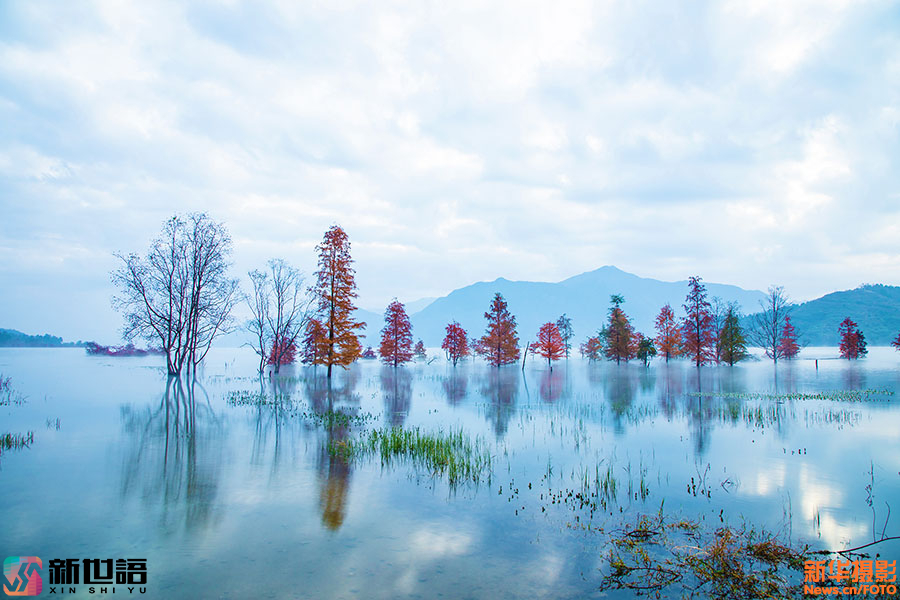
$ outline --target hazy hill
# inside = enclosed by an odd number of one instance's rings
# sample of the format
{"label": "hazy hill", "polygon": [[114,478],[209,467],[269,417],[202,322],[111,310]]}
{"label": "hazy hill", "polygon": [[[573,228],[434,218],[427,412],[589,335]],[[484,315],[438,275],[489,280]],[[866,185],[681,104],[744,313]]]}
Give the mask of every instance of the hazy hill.
{"label": "hazy hill", "polygon": [[[483,316],[496,292],[502,293],[517,320],[520,342],[533,341],[540,325],[565,313],[572,319],[576,344],[601,327],[606,318],[610,294],[622,294],[626,300],[623,307],[638,331],[652,335],[654,319],[663,305],[669,302],[680,316],[687,291],[687,281],[667,282],[635,276],[612,266],[605,266],[556,283],[515,281],[500,278],[492,282],[480,282],[456,290],[444,297],[436,299],[411,317],[414,337],[423,339],[428,346],[439,346],[448,323],[457,319],[472,336],[481,336],[486,325]],[[737,301],[745,312],[751,312],[765,296],[762,292],[745,290],[731,285],[706,283],[710,298],[718,296],[727,301]]]}
{"label": "hazy hill", "polygon": [[792,313],[791,318],[803,343],[809,345],[824,345],[835,346],[839,344],[838,325],[848,316],[858,324],[870,345],[888,345],[900,332],[900,287],[881,285],[866,285],[855,289],[830,293],[820,298],[798,305]]}
{"label": "hazy hill", "polygon": [[52,336],[48,334],[38,335],[29,335],[16,330],[8,329],[0,329],[0,347],[71,347],[84,345],[80,341],[76,343],[70,342],[63,342],[62,337]]}

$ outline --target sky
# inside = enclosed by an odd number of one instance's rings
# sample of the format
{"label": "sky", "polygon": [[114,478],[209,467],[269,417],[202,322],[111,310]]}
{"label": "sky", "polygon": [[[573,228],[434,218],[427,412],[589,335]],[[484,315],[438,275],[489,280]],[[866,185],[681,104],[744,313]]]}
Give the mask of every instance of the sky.
{"label": "sky", "polygon": [[361,2],[329,1],[59,2],[5,0],[0,12],[0,328],[116,342],[122,319],[110,308],[115,252],[144,252],[169,215],[200,210],[225,223],[233,239],[234,274],[247,283],[246,273],[279,256],[309,273],[315,269],[315,247],[328,227],[338,222],[350,236],[362,307],[381,312],[390,300],[440,296],[473,282],[497,279],[557,281],[607,264],[657,280],[681,280],[693,275],[754,290],[782,284],[795,301],[866,283],[900,285],[900,7],[892,1],[546,2]]}

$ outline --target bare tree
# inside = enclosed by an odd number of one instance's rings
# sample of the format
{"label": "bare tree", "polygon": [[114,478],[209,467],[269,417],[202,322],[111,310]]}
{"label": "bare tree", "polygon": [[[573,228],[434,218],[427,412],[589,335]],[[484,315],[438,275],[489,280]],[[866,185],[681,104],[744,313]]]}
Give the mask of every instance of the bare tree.
{"label": "bare tree", "polygon": [[274,371],[278,373],[282,364],[288,362],[288,358],[292,356],[312,314],[311,308],[315,298],[305,289],[303,273],[281,259],[270,259],[268,263],[268,273],[262,273],[256,270],[249,273],[253,288],[253,295],[246,298],[252,317],[248,327],[255,336],[254,349],[260,357],[259,373],[263,372],[266,359],[273,363]]}
{"label": "bare tree", "polygon": [[215,222],[204,213],[193,213],[184,217],[176,215],[167,220],[159,237],[154,240],[146,256],[116,254],[123,264],[111,274],[113,282],[119,289],[119,294],[113,298],[113,306],[122,313],[125,320],[123,332],[126,339],[140,337],[159,344],[166,354],[168,374],[179,376],[186,365],[192,371],[205,358],[215,338],[229,331],[232,310],[239,298],[238,281],[228,277],[231,239],[222,223]]}
{"label": "bare tree", "polygon": [[252,317],[246,326],[254,336],[254,341],[250,344],[259,357],[258,371],[261,375],[264,370],[267,357],[267,350],[270,346],[270,338],[268,334],[268,310],[271,299],[267,274],[256,269],[248,273],[252,286],[252,295],[246,295],[245,300],[250,309]]}
{"label": "bare tree", "polygon": [[765,300],[760,302],[762,310],[753,316],[752,341],[763,348],[767,357],[771,358],[775,362],[784,356],[779,344],[783,336],[786,318],[793,312],[794,305],[790,301],[782,286],[770,286]]}

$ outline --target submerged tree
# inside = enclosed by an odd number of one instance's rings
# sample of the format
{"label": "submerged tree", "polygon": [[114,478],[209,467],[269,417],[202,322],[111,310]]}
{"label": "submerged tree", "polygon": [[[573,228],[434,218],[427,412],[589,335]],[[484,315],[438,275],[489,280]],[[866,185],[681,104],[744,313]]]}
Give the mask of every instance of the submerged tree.
{"label": "submerged tree", "polygon": [[455,321],[446,326],[446,334],[441,347],[446,351],[447,357],[452,363],[455,368],[459,360],[464,358],[470,354],[466,330],[457,322]]}
{"label": "submerged tree", "polygon": [[732,366],[737,362],[745,359],[749,356],[746,346],[746,342],[742,328],[740,324],[740,317],[737,307],[735,303],[729,303],[725,310],[723,323],[719,335],[719,360],[727,363]]}
{"label": "submerged tree", "polygon": [[565,352],[565,358],[568,359],[571,346],[571,339],[574,337],[571,319],[570,320],[565,313],[556,320],[556,325],[564,344]]}
{"label": "submerged tree", "polygon": [[507,304],[502,295],[498,291],[492,301],[489,311],[484,314],[487,324],[485,334],[477,341],[476,350],[492,366],[499,366],[517,361],[520,355],[518,345],[519,341],[517,334],[515,317],[509,313]]}
{"label": "submerged tree", "polygon": [[799,354],[800,347],[797,341],[797,335],[788,315],[785,319],[785,324],[783,329],[781,338],[778,345],[778,353],[784,358],[789,360],[794,358]]}
{"label": "submerged tree", "polygon": [[657,351],[652,338],[644,337],[642,333],[637,333],[637,350],[636,354],[637,358],[643,362],[644,366],[648,366],[651,358],[657,355]]}
{"label": "submerged tree", "polygon": [[273,259],[268,262],[268,271],[264,273],[257,270],[251,271],[249,275],[253,288],[253,294],[245,298],[252,315],[249,327],[255,338],[254,349],[261,358],[259,373],[263,371],[262,357],[267,357],[267,363],[274,366],[274,371],[278,373],[281,365],[293,363],[296,349],[310,319],[313,298],[304,287],[304,278],[302,273],[281,259]]}
{"label": "submerged tree", "polygon": [[608,319],[606,341],[606,357],[618,363],[623,360],[627,362],[636,355],[636,349],[633,329],[625,313],[621,308],[624,299],[621,295],[613,294],[610,298],[611,306]]}
{"label": "submerged tree", "polygon": [[784,290],[783,286],[770,286],[765,301],[760,301],[761,311],[753,316],[753,339],[757,345],[763,348],[767,357],[777,363],[778,359],[784,357],[778,347],[783,337],[786,320],[794,308]]}
{"label": "submerged tree", "polygon": [[328,343],[327,332],[323,324],[317,319],[310,319],[307,324],[302,342],[301,353],[301,362],[314,365],[323,364],[323,359],[327,353]]}
{"label": "submerged tree", "polygon": [[384,316],[385,324],[381,332],[382,336],[379,352],[384,363],[395,367],[413,359],[411,324],[403,304],[394,299],[387,308]]}
{"label": "submerged tree", "polygon": [[118,295],[113,298],[113,306],[122,313],[125,320],[123,333],[126,340],[141,337],[162,348],[166,355],[168,375],[180,375],[186,364],[192,370],[205,358],[215,338],[228,331],[231,324],[231,311],[239,300],[238,280],[228,277],[232,241],[224,225],[214,221],[204,213],[193,213],[183,217],[177,215],[167,220],[160,235],[153,241],[146,256],[116,254],[123,264],[112,275],[112,280],[118,289]]}
{"label": "submerged tree", "polygon": [[354,300],[357,296],[355,278],[348,236],[340,226],[334,225],[324,233],[324,240],[316,247],[319,255],[314,291],[318,301],[318,314],[327,334],[322,355],[318,362],[327,366],[327,377],[331,377],[333,364],[345,368],[359,357],[363,349],[355,332],[366,324],[353,321]]}
{"label": "submerged tree", "polygon": [[423,342],[420,338],[415,345],[413,350],[415,355],[417,359],[423,359],[423,360],[427,358],[427,352]]}
{"label": "submerged tree", "polygon": [[839,349],[841,358],[850,359],[857,359],[863,356],[867,353],[866,342],[856,323],[848,317],[839,325],[840,344]]}
{"label": "submerged tree", "polygon": [[686,315],[682,321],[682,328],[684,354],[692,359],[698,367],[714,359],[715,341],[715,333],[713,329],[713,319],[710,305],[706,298],[707,292],[699,276],[691,276],[689,280],[689,292],[683,305]]}
{"label": "submerged tree", "polygon": [[548,322],[540,327],[537,336],[537,342],[531,346],[533,351],[547,360],[551,370],[553,361],[559,360],[565,356],[566,349],[565,343],[556,323]]}
{"label": "submerged tree", "polygon": [[893,346],[896,350],[900,351],[900,333],[898,333],[897,337],[891,342],[891,346]]}
{"label": "submerged tree", "polygon": [[585,357],[592,361],[600,360],[603,350],[603,343],[601,340],[600,336],[593,336],[588,338],[585,342],[581,344],[580,349],[582,357]]}
{"label": "submerged tree", "polygon": [[266,361],[268,365],[273,366],[275,374],[279,372],[281,366],[291,364],[295,361],[296,355],[296,347],[293,343],[286,340],[273,343],[268,357]]}
{"label": "submerged tree", "polygon": [[656,329],[657,333],[656,342],[659,354],[663,356],[667,362],[672,358],[681,355],[682,337],[682,332],[679,326],[672,308],[668,303],[661,310],[655,321]]}

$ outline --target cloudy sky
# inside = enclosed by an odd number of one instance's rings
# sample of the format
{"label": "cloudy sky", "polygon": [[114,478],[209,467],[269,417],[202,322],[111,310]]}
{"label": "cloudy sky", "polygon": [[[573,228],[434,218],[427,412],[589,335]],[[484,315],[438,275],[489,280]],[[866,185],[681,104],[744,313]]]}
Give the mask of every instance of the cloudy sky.
{"label": "cloudy sky", "polygon": [[236,275],[281,256],[310,272],[315,266],[314,246],[331,223],[341,223],[351,238],[363,306],[379,311],[395,295],[405,302],[494,278],[556,281],[609,263],[642,276],[676,281],[691,275],[759,290],[777,282],[799,301],[867,282],[900,283],[900,10],[895,2],[806,1],[638,2],[358,2],[329,1],[49,2],[25,0],[0,4],[0,327],[112,341],[121,322],[109,305],[114,251],[141,251],[174,212],[206,211],[226,223],[233,237]]}

